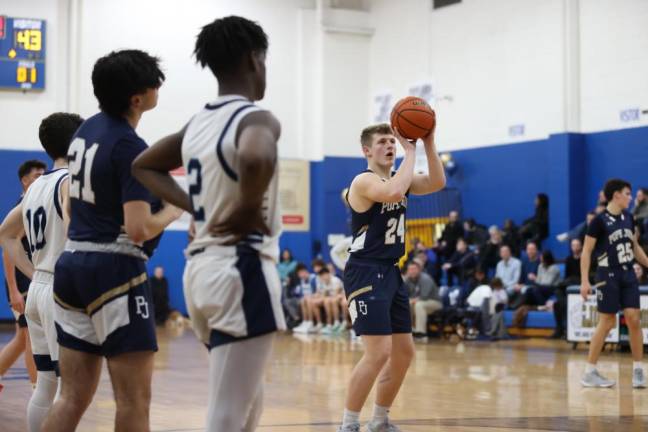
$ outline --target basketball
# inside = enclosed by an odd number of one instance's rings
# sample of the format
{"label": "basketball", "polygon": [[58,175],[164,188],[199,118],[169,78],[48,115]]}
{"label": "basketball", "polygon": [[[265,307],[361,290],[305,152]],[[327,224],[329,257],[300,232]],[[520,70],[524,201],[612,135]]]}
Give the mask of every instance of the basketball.
{"label": "basketball", "polygon": [[402,136],[408,139],[414,140],[425,137],[434,128],[436,121],[435,112],[426,101],[418,97],[409,96],[400,100],[394,107],[391,113],[391,126],[399,131]]}

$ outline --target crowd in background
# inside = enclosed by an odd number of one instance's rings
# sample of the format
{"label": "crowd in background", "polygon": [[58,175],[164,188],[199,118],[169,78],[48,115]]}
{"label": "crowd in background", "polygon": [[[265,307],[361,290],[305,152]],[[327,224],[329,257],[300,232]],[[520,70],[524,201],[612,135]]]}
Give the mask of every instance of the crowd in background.
{"label": "crowd in background", "polygon": [[[534,213],[518,227],[511,219],[505,220],[502,227],[494,226],[486,227],[470,217],[462,221],[457,211],[450,212],[446,226],[436,244],[429,247],[417,239],[412,239],[411,249],[402,270],[403,281],[409,292],[411,305],[414,336],[424,340],[428,335],[429,316],[443,317],[439,325],[454,324],[469,336],[480,333],[496,339],[507,336],[502,314],[505,309],[514,310],[514,325],[523,326],[527,311],[535,309],[553,312],[556,324],[554,338],[564,337],[566,329],[567,301],[567,286],[580,284],[580,258],[588,224],[596,214],[604,211],[607,203],[601,193],[595,208],[586,215],[586,219],[570,230],[557,236],[558,241],[569,242],[569,254],[558,263],[551,251],[542,247],[549,234],[549,198],[541,193],[536,196]],[[341,279],[334,265],[316,258],[311,264],[311,271],[306,265],[296,262],[288,250],[284,250],[278,268],[284,288],[284,306],[290,327],[297,333],[339,334],[351,327]],[[648,191],[642,188],[637,191],[632,211],[641,235],[642,246],[648,244]],[[648,283],[647,271],[636,263],[634,269],[641,284]],[[595,273],[595,261],[590,272]]]}

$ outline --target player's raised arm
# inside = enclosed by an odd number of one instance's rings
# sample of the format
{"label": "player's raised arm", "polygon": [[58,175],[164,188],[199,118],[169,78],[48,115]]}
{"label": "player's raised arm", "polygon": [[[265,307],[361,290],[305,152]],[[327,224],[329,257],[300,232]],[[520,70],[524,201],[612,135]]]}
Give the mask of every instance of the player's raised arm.
{"label": "player's raised arm", "polygon": [[411,187],[411,193],[417,195],[422,195],[435,192],[444,188],[446,183],[446,179],[444,169],[440,159],[437,153],[434,135],[435,131],[433,128],[423,140],[427,161],[428,171],[428,175],[414,175]]}
{"label": "player's raised arm", "polygon": [[[22,218],[22,205],[18,204],[8,215],[0,226],[0,246],[9,259],[4,262],[12,263],[24,274],[31,279],[33,275],[34,269],[33,265],[29,260],[22,246],[21,239],[25,234]],[[9,273],[13,274],[13,271]]]}
{"label": "player's raised arm", "polygon": [[132,162],[132,175],[156,196],[188,212],[192,212],[190,197],[178,184],[168,172],[182,166],[182,157],[181,148],[186,126],[182,130],[161,139],[142,153]]}
{"label": "player's raised arm", "polygon": [[270,113],[266,111],[259,111],[248,115],[239,123],[237,143],[237,152],[239,167],[239,199],[231,215],[225,220],[218,224],[211,227],[211,232],[216,235],[232,235],[233,239],[229,243],[233,244],[252,232],[257,231],[267,234],[269,230],[262,217],[263,197],[274,174],[277,161],[277,143],[281,130],[279,121]]}
{"label": "player's raised arm", "polygon": [[365,173],[358,175],[351,185],[350,191],[350,195],[357,195],[375,202],[392,203],[396,203],[401,201],[409,189],[412,183],[415,160],[415,145],[403,137],[395,129],[394,134],[401,145],[405,152],[405,156],[394,176],[388,179],[382,179],[378,176],[372,173]]}

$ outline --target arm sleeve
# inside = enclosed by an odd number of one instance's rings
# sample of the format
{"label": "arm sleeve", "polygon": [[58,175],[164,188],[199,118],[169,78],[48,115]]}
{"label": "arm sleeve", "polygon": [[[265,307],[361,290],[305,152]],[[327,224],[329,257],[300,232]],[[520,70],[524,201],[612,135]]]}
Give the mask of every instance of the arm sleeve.
{"label": "arm sleeve", "polygon": [[135,179],[131,174],[131,166],[134,159],[147,148],[143,140],[136,137],[130,137],[122,140],[116,144],[113,150],[112,159],[114,165],[119,179],[121,191],[121,200],[122,204],[132,201],[151,201],[152,197],[148,190]]}

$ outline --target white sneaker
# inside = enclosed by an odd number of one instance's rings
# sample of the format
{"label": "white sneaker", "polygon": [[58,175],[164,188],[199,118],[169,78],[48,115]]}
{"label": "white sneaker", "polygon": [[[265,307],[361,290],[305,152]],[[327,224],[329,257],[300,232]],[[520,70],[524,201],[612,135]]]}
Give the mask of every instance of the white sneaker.
{"label": "white sneaker", "polygon": [[355,329],[351,329],[350,332],[350,336],[351,340],[355,340],[359,338],[356,334],[354,330]]}
{"label": "white sneaker", "polygon": [[310,333],[320,333],[322,329],[323,328],[322,323],[318,323],[318,324],[309,328],[308,331]]}
{"label": "white sneaker", "polygon": [[582,387],[599,388],[607,388],[612,387],[617,383],[613,380],[608,379],[601,375],[596,369],[588,373],[586,371],[581,380]]}
{"label": "white sneaker", "polygon": [[312,328],[312,322],[310,321],[303,321],[301,324],[293,329],[293,332],[305,334],[309,332],[310,328]]}
{"label": "white sneaker", "polygon": [[633,370],[633,378],[632,382],[633,384],[633,388],[645,388],[646,386],[646,380],[644,372],[645,371],[641,368],[637,368]]}
{"label": "white sneaker", "polygon": [[342,333],[345,329],[346,326],[345,323],[339,321],[335,323],[333,327],[333,332],[337,334],[338,333]]}
{"label": "white sneaker", "polygon": [[333,332],[333,326],[331,325],[327,325],[321,329],[320,333],[323,335],[331,335]]}

